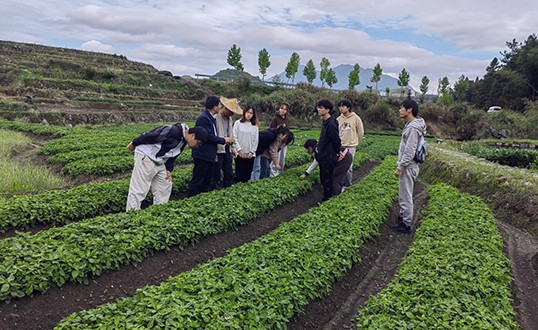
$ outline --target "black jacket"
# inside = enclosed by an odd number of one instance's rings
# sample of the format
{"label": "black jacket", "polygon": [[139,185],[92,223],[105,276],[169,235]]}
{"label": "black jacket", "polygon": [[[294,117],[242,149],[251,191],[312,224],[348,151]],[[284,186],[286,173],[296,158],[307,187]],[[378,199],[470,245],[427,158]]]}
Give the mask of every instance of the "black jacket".
{"label": "black jacket", "polygon": [[168,171],[172,171],[174,162],[177,157],[183,150],[186,144],[184,137],[182,124],[178,123],[173,125],[165,125],[154,129],[141,135],[133,140],[132,143],[135,147],[144,144],[160,144],[160,149],[154,156],[158,158],[163,156],[176,147],[182,142],[182,145],[178,154],[173,157],[168,158],[165,163],[166,168]]}
{"label": "black jacket", "polygon": [[263,131],[259,132],[259,137],[258,144],[256,152],[256,156],[261,154],[270,147],[273,142],[277,139],[277,129],[270,128]]}
{"label": "black jacket", "polygon": [[192,156],[194,159],[198,159],[210,162],[215,162],[217,154],[217,144],[224,144],[226,143],[224,138],[217,136],[216,131],[216,121],[207,108],[205,111],[201,113],[197,119],[195,126],[200,126],[206,129],[207,133],[207,141],[200,146],[192,150]]}
{"label": "black jacket", "polygon": [[318,151],[316,159],[320,162],[325,162],[336,163],[338,153],[343,149],[341,143],[339,135],[338,124],[335,118],[332,116],[327,119],[323,121],[322,128],[319,139],[317,147]]}

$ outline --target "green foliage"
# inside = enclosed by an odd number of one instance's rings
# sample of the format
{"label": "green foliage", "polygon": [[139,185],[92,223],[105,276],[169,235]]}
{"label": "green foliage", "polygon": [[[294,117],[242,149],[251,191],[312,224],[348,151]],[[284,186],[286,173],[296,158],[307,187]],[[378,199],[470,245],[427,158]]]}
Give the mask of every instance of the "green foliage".
{"label": "green foliage", "polygon": [[371,124],[378,128],[384,129],[388,129],[392,128],[396,126],[394,111],[385,101],[379,100],[374,104],[366,109],[360,112],[361,119]]}
{"label": "green foliage", "polygon": [[457,103],[450,107],[445,107],[443,113],[443,121],[447,124],[446,133],[451,134],[454,138],[462,140],[470,140],[476,138],[483,131],[484,123],[482,119],[485,115],[483,112],[470,107],[465,104]]}
{"label": "green foliage", "polygon": [[[284,329],[288,320],[295,314],[300,313],[309,302],[328,293],[334,281],[344,275],[357,259],[365,241],[378,234],[380,224],[387,218],[389,208],[397,196],[397,180],[389,174],[393,171],[395,158],[389,158],[358,185],[289,222],[285,223],[269,234],[257,240],[232,250],[224,257],[215,259],[192,270],[171,278],[159,286],[149,287],[138,292],[134,297],[124,299],[116,304],[104,305],[95,309],[74,314],[62,321],[57,329],[79,328],[109,328],[120,323],[128,328],[164,327],[164,319],[168,326],[178,329]],[[242,200],[251,201],[255,194],[243,188],[239,196],[246,196]],[[236,215],[239,211],[236,207],[234,213],[231,209],[229,215]],[[291,179],[291,185],[296,186],[298,179]],[[289,186],[282,181],[281,185]],[[257,208],[259,204],[251,204]]]}
{"label": "green foliage", "polygon": [[330,89],[333,85],[338,82],[338,77],[337,79],[336,74],[333,68],[330,68],[327,73],[326,80],[326,82]]}
{"label": "green foliage", "polygon": [[421,84],[419,88],[422,94],[420,96],[420,103],[423,104],[424,102],[425,95],[428,91],[430,80],[427,76],[423,76],[421,80]]}
{"label": "green foliage", "polygon": [[298,53],[294,52],[291,55],[290,59],[286,66],[285,70],[285,74],[288,79],[292,79],[292,84],[294,81],[295,76],[298,71],[298,69],[300,61],[300,57]]}
{"label": "green foliage", "polygon": [[322,83],[322,87],[324,86],[327,81],[328,74],[330,66],[330,62],[327,58],[323,57],[320,62],[320,79]]}
{"label": "green foliage", "polygon": [[227,63],[231,66],[240,71],[243,71],[244,67],[241,61],[242,56],[241,53],[241,48],[239,47],[235,44],[234,43],[228,52],[227,59]]}
{"label": "green foliage", "polygon": [[[57,225],[64,225],[68,223],[109,213],[124,211],[129,187],[129,179],[122,179],[81,185],[74,188],[62,190],[52,190],[44,193],[33,195],[21,195],[10,198],[0,198],[0,232],[14,228],[22,228],[35,225],[39,223]],[[192,168],[184,168],[173,171],[173,193],[185,191],[192,176]],[[151,194],[145,199],[151,201]]]}
{"label": "green foliage", "polygon": [[313,59],[310,59],[305,66],[303,70],[303,75],[306,77],[309,84],[312,84],[315,79],[317,75],[317,72],[314,64],[312,60]]}
{"label": "green foliage", "polygon": [[398,82],[397,80],[398,86],[402,87],[401,88],[403,93],[409,84],[410,79],[410,75],[408,71],[404,68],[401,71],[398,76]]}
{"label": "green foliage", "polygon": [[535,219],[538,212],[538,178],[527,170],[508,167],[485,161],[481,161],[467,154],[463,154],[438,148],[434,145],[430,145],[428,159],[421,167],[421,177],[431,183],[443,182],[454,186],[463,191],[480,196],[488,202],[498,217],[510,222],[519,228],[538,237],[538,224]]}
{"label": "green foliage", "polygon": [[378,82],[380,81],[382,74],[383,71],[379,63],[378,63],[374,66],[373,70],[373,74],[370,80],[371,82],[375,84],[375,88],[377,91]]}
{"label": "green foliage", "polygon": [[462,74],[454,84],[454,99],[457,101],[461,102],[465,100],[466,99],[466,95],[470,87],[470,83],[469,79],[465,76],[463,75]]}
{"label": "green foliage", "polygon": [[268,52],[264,47],[263,49],[259,51],[258,57],[258,61],[259,71],[262,75],[262,80],[264,80],[267,70],[271,64],[270,57],[269,53]]}
{"label": "green foliage", "polygon": [[499,149],[486,146],[479,142],[474,141],[464,145],[464,150],[470,154],[494,162],[504,165],[517,167],[530,169],[533,168],[538,168],[538,151],[522,149]]}
{"label": "green foliage", "polygon": [[[116,269],[120,264],[131,262],[139,262],[153,250],[164,250],[176,245],[187,246],[207,235],[235,228],[278,206],[293,200],[312,189],[314,182],[310,180],[299,180],[299,174],[303,172],[304,168],[292,169],[272,179],[254,181],[247,184],[237,184],[224,190],[215,191],[180,201],[172,201],[166,204],[153,206],[143,210],[104,216],[70,224],[60,228],[53,228],[33,235],[21,234],[15,237],[0,240],[2,255],[0,262],[0,278],[5,280],[1,283],[0,300],[28,295],[35,291],[44,291],[52,285],[60,286],[68,281],[86,282],[89,276],[99,274],[106,270]],[[244,208],[237,208],[235,203],[230,203],[230,196],[248,203]]]}
{"label": "green foliage", "polygon": [[17,111],[26,111],[35,108],[35,106],[26,103],[20,102],[12,102],[0,101],[0,110]]}
{"label": "green foliage", "polygon": [[518,329],[515,311],[511,304],[512,295],[510,291],[511,275],[510,262],[503,252],[503,240],[496,227],[496,220],[486,204],[478,197],[460,193],[454,188],[444,185],[435,185],[428,189],[429,201],[413,241],[394,278],[388,286],[378,294],[368,299],[364,308],[359,312],[358,327],[364,329]]}
{"label": "green foliage", "polygon": [[348,76],[348,89],[350,90],[354,90],[356,86],[360,84],[360,67],[358,63],[356,63],[353,67]]}

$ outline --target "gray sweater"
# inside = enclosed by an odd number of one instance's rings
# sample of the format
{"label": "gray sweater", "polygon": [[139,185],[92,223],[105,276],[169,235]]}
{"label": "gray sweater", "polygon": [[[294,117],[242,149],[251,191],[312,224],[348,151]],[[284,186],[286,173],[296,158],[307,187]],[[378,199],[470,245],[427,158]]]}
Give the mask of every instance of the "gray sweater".
{"label": "gray sweater", "polygon": [[397,169],[401,171],[403,168],[410,167],[417,167],[418,163],[414,159],[414,158],[421,136],[425,136],[426,132],[426,126],[425,122],[422,118],[418,117],[413,120],[405,125],[403,129],[402,136],[400,143],[398,154]]}

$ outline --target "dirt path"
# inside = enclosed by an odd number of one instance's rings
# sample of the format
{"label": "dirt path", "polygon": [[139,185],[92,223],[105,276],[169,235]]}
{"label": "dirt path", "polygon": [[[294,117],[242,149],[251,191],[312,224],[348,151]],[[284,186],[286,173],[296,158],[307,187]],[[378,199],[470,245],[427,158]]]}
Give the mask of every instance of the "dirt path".
{"label": "dirt path", "polygon": [[535,265],[538,257],[538,240],[531,235],[509,224],[501,222],[498,226],[506,245],[506,253],[512,263],[513,283],[512,282],[513,304],[517,312],[517,319],[522,329],[529,329],[538,330],[538,315],[537,311],[538,305],[538,278]]}

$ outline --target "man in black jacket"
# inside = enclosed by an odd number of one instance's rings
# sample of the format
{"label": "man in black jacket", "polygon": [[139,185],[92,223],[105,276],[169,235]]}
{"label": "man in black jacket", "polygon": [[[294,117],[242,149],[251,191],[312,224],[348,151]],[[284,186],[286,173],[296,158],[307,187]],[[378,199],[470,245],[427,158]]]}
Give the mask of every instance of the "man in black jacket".
{"label": "man in black jacket", "polygon": [[195,148],[207,141],[207,131],[202,127],[196,127],[189,129],[187,125],[178,123],[174,125],[165,125],[143,134],[136,138],[127,146],[129,150],[134,152],[134,165],[130,182],[129,191],[126,207],[127,212],[132,209],[139,210],[142,203],[151,187],[153,198],[153,204],[162,204],[168,202],[171,193],[172,185],[172,178],[171,173],[173,169],[175,160],[187,145],[191,148]]}
{"label": "man in black jacket", "polygon": [[200,193],[209,191],[214,167],[217,161],[217,145],[231,145],[234,139],[230,137],[218,137],[216,129],[216,122],[214,115],[218,113],[222,107],[219,97],[213,95],[207,97],[205,103],[205,109],[198,117],[196,121],[196,126],[200,126],[206,129],[207,133],[207,142],[192,152],[192,156],[194,164],[192,180],[189,182],[188,197],[194,196]]}
{"label": "man in black jacket", "polygon": [[334,168],[337,162],[339,153],[343,150],[339,134],[338,124],[335,118],[331,115],[334,105],[332,102],[326,99],[322,99],[317,103],[316,108],[318,114],[323,120],[322,128],[318,142],[317,149],[317,155],[316,160],[318,161],[320,170],[320,179],[323,189],[323,196],[322,201],[326,201],[333,196],[333,174]]}

